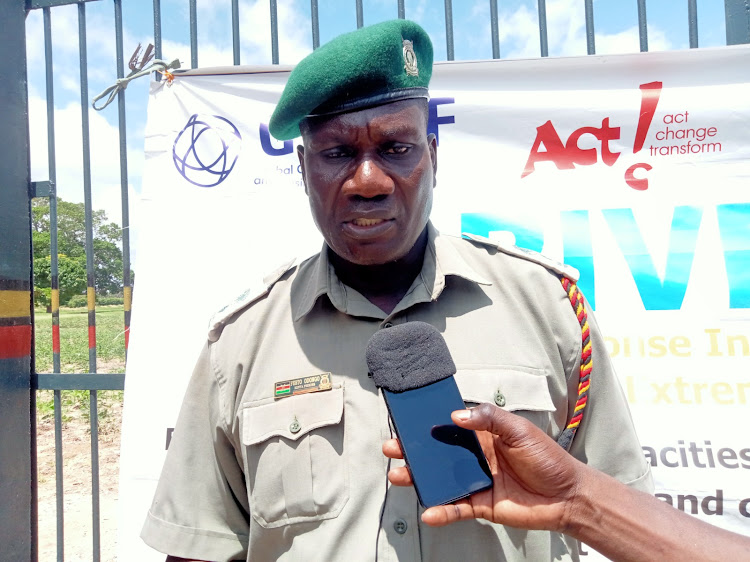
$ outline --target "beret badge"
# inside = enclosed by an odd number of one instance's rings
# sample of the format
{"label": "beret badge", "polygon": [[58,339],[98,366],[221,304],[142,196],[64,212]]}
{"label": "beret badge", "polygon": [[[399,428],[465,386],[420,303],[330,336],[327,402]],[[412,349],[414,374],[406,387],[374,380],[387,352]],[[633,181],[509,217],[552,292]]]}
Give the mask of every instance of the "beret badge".
{"label": "beret badge", "polygon": [[405,70],[408,76],[418,76],[419,74],[417,64],[417,59],[416,54],[413,47],[413,42],[409,40],[403,40],[403,55],[405,63]]}

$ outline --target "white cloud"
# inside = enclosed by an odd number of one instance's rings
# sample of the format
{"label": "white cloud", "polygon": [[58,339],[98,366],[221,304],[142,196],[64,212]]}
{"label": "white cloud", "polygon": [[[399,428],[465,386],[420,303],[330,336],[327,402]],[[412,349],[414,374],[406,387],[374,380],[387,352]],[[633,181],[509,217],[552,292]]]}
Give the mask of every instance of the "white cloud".
{"label": "white cloud", "polygon": [[[596,34],[595,40],[596,44],[596,50],[598,54],[632,53],[640,51],[640,42],[638,29],[637,25],[630,28],[614,34]],[[649,51],[660,51],[674,48],[664,32],[658,28],[648,25],[648,47]]]}
{"label": "white cloud", "polygon": [[529,9],[526,5],[522,5],[517,10],[510,14],[500,12],[499,33],[501,45],[501,53],[504,58],[526,58],[539,56],[539,36],[538,17],[536,12]]}
{"label": "white cloud", "polygon": [[27,15],[26,22],[26,48],[27,64],[32,68],[43,68],[44,60],[43,16],[41,10],[33,10]]}
{"label": "white cloud", "polygon": [[410,5],[405,7],[406,16],[410,19],[420,22],[424,19],[427,6],[426,4],[426,0],[420,0],[416,6]]}
{"label": "white cloud", "polygon": [[[240,7],[240,29],[244,31],[241,42],[243,49],[243,60],[254,64],[271,62],[271,46],[270,13],[267,2],[263,0],[257,0],[253,2],[243,2]],[[279,56],[281,64],[295,64],[312,51],[311,26],[309,18],[293,8],[289,2],[278,3]]]}
{"label": "white cloud", "polygon": [[[58,6],[50,14],[53,60],[72,58],[77,64],[79,51],[78,32],[79,27],[78,12],[76,5]],[[98,58],[105,56],[112,60],[114,65],[114,23],[113,18],[104,17],[99,13],[92,13],[88,11],[86,18],[86,28],[87,50],[88,55]],[[27,18],[26,27],[27,57],[30,63],[39,63],[42,70],[44,62],[44,41],[43,18],[42,10],[32,10]]]}
{"label": "white cloud", "polygon": [[[204,2],[198,4],[198,67],[227,66],[233,64],[231,16],[227,11],[220,11],[212,4]],[[239,3],[240,54],[242,65],[272,64],[270,13],[268,2],[264,0],[246,0]],[[290,2],[279,2],[277,10],[277,22],[279,46],[279,59],[281,64],[295,64],[312,51],[311,24],[308,16],[295,9]],[[181,41],[164,39],[162,49],[163,57],[168,60],[179,59],[183,68],[189,68],[191,64],[191,52],[189,43]]]}
{"label": "white cloud", "polygon": [[547,3],[547,14],[548,36],[550,54],[563,56],[586,55],[585,13],[583,3],[577,0],[559,0]]}
{"label": "white cloud", "polygon": [[[547,5],[547,31],[549,56],[578,56],[587,54],[584,4],[578,0],[548,0]],[[500,14],[500,26],[501,51],[504,57],[513,58],[525,58],[538,57],[540,53],[538,16],[536,11],[522,4],[517,10]],[[606,54],[639,52],[638,28],[635,26],[615,33],[595,33],[595,46],[597,54]],[[673,48],[665,33],[655,26],[649,26],[649,50],[653,51]]]}
{"label": "white cloud", "polygon": [[[119,146],[119,136],[117,128],[112,125],[101,115],[90,109],[89,114],[90,154],[90,167],[93,209],[104,209],[111,222],[121,223],[121,194]],[[58,197],[68,201],[79,202],[84,201],[83,176],[83,148],[80,104],[71,103],[62,108],[56,108],[54,114],[55,139],[56,183]],[[31,176],[34,181],[49,179],[47,140],[47,130],[46,101],[32,92],[29,99],[29,120],[31,159]],[[141,152],[130,149],[127,153],[129,177],[141,175],[143,156]],[[132,220],[137,202],[132,182],[129,182],[129,195],[131,199],[130,214]]]}

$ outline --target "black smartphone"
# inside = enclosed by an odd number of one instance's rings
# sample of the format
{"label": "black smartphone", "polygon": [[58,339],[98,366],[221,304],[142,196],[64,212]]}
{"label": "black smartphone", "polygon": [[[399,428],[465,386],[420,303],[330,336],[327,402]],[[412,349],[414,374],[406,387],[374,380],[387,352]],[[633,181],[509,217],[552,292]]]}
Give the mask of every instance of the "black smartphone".
{"label": "black smartphone", "polygon": [[453,376],[441,380],[428,385],[398,393],[383,389],[383,394],[421,505],[427,507],[450,503],[492,486],[492,476],[486,459],[474,431],[461,428],[454,424],[450,416],[453,411],[466,408]]}

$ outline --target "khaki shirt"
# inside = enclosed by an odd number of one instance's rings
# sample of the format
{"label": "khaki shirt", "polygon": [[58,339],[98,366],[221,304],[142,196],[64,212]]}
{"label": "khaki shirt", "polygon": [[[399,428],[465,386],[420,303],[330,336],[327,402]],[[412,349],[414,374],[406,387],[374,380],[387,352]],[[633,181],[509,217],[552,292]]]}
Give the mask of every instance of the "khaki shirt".
{"label": "khaki shirt", "polygon": [[[338,280],[325,251],[285,273],[262,298],[227,318],[203,350],[188,388],[142,538],[155,549],[177,556],[207,560],[536,560],[577,560],[576,541],[555,533],[507,528],[482,521],[466,521],[435,530],[420,522],[421,511],[414,489],[389,486],[386,476],[390,461],[381,452],[382,443],[392,436],[385,402],[367,373],[364,348],[374,332],[389,325],[418,320],[433,324],[444,336],[458,369],[455,379],[466,403],[493,402],[500,393],[507,409],[529,419],[556,439],[570,418],[576,399],[581,350],[581,329],[557,274],[532,259],[510,255],[488,244],[440,235],[430,225],[428,246],[421,272],[394,311],[388,315]],[[652,488],[650,471],[639,444],[625,400],[594,319],[589,315],[594,362],[588,405],[570,452],[577,458],[633,486],[650,492]],[[332,389],[274,400],[275,382],[331,372]]]}

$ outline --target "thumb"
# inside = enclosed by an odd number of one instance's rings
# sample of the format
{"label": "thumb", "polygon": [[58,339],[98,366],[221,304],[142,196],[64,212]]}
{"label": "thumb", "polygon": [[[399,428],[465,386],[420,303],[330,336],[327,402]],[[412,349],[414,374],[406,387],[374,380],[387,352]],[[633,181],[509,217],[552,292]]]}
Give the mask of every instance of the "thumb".
{"label": "thumb", "polygon": [[516,434],[520,431],[522,433],[532,431],[523,427],[524,423],[531,425],[530,423],[523,419],[494,405],[488,403],[484,403],[472,409],[454,411],[452,414],[453,421],[458,425],[467,429],[480,430],[484,430],[499,436],[510,436]]}

